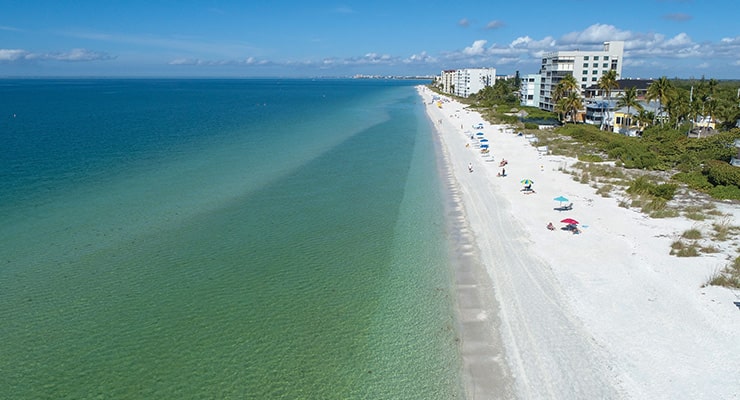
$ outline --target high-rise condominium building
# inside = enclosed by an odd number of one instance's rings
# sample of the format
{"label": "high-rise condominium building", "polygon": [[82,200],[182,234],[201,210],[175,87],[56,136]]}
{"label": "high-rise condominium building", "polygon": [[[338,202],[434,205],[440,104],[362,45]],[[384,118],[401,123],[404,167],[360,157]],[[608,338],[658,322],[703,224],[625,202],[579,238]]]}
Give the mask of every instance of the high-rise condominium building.
{"label": "high-rise condominium building", "polygon": [[539,108],[550,111],[554,111],[555,103],[552,97],[555,88],[562,78],[567,75],[572,75],[580,85],[581,90],[598,82],[599,78],[609,70],[615,70],[618,76],[621,76],[623,60],[624,41],[612,41],[604,43],[602,51],[559,51],[547,54],[543,57],[540,72],[541,78]]}

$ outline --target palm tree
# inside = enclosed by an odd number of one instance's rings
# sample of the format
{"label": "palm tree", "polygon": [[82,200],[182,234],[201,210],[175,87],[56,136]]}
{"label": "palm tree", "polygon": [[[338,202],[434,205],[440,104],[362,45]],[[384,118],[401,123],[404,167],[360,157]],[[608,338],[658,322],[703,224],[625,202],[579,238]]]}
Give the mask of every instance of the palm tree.
{"label": "palm tree", "polygon": [[559,94],[561,96],[552,96],[557,97],[555,101],[559,100],[568,95],[569,93],[579,91],[580,88],[576,79],[572,74],[568,74],[563,77],[560,81],[555,88],[555,94]]}
{"label": "palm tree", "polygon": [[571,73],[563,77],[557,84],[553,93],[553,99],[556,103],[557,112],[561,112],[565,115],[571,113],[574,102],[574,98],[578,99],[577,104],[579,105],[579,109],[582,108],[582,104],[580,100],[580,88],[576,80]]}
{"label": "palm tree", "polygon": [[642,129],[654,121],[655,117],[654,113],[650,111],[642,109],[642,111],[641,109],[636,117],[639,127]]}
{"label": "palm tree", "polygon": [[642,110],[643,106],[639,103],[637,93],[635,87],[631,87],[626,89],[622,96],[618,99],[617,106],[618,108],[627,107],[627,115],[626,120],[627,128],[628,132],[631,125],[632,125],[632,121],[631,108],[635,108],[637,110]]}
{"label": "palm tree", "polygon": [[561,121],[565,121],[566,108],[565,99],[562,98],[555,103],[553,111],[558,114],[559,120]]}
{"label": "palm tree", "polygon": [[688,95],[684,90],[680,92],[675,92],[668,100],[665,107],[669,114],[671,123],[675,123],[675,127],[677,130],[679,126],[691,113],[691,108]]}
{"label": "palm tree", "polygon": [[[611,90],[619,87],[617,80],[617,74],[616,70],[609,70],[603,75],[602,75],[598,82],[598,87],[606,92],[607,100],[610,100]],[[602,109],[602,119],[600,129],[604,130],[605,122],[605,111],[603,106]]]}
{"label": "palm tree", "polygon": [[[663,109],[663,105],[667,104],[668,100],[672,95],[674,90],[673,86],[666,76],[664,76],[654,81],[649,85],[646,96],[647,101],[657,100],[659,104],[658,109],[658,113],[656,113],[656,117],[660,114]],[[661,117],[661,125],[663,124],[663,120]]]}
{"label": "palm tree", "polygon": [[582,100],[579,93],[574,91],[570,91],[568,95],[561,99],[558,103],[558,105],[561,105],[561,109],[567,114],[565,115],[570,114],[572,123],[576,124],[576,119],[577,111],[583,108]]}

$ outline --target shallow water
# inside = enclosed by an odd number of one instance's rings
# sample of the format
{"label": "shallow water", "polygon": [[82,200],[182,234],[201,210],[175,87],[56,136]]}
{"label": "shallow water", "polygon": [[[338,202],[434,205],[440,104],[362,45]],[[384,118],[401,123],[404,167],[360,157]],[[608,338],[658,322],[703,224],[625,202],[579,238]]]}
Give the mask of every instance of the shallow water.
{"label": "shallow water", "polygon": [[462,397],[443,204],[430,125],[411,83],[390,81],[229,80],[27,80],[2,82],[2,168],[0,246],[0,398],[363,398],[446,399]]}

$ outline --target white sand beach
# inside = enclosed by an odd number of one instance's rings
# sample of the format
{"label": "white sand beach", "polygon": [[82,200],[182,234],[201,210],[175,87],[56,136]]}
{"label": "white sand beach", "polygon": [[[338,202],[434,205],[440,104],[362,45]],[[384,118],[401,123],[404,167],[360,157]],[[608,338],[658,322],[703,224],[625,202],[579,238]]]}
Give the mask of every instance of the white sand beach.
{"label": "white sand beach", "polygon": [[[682,218],[652,219],[635,210],[619,207],[617,198],[602,197],[590,186],[574,181],[572,176],[561,171],[576,160],[540,153],[525,137],[506,132],[503,126],[491,125],[456,101],[447,100],[440,107],[432,103],[432,92],[419,86],[429,116],[437,128],[450,172],[449,187],[460,206],[455,210],[461,233],[460,254],[466,266],[457,273],[463,360],[469,398],[574,399],[740,399],[740,308],[733,302],[740,302],[740,292],[718,287],[702,287],[713,273],[727,264],[726,253],[679,258],[669,254],[671,244],[686,230],[703,223]],[[489,141],[494,161],[486,161],[468,137],[481,130]],[[580,235],[561,230],[563,218],[579,220]],[[733,225],[740,225],[740,207],[728,205],[719,209],[732,215]],[[569,211],[556,211],[558,196],[565,196],[574,208]],[[522,179],[533,179],[534,194],[522,193]],[[506,177],[499,177],[501,159],[507,159]],[[484,123],[483,130],[472,129],[477,123]],[[549,221],[555,225],[555,230],[545,229]]]}

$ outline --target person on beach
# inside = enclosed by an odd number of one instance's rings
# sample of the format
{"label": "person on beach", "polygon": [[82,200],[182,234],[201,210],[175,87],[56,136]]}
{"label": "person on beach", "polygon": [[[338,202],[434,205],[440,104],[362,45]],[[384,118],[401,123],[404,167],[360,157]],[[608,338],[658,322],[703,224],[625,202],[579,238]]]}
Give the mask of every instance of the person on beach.
{"label": "person on beach", "polygon": [[468,166],[469,172],[473,173],[471,172],[473,172],[473,167],[472,163],[469,163]]}
{"label": "person on beach", "polygon": [[553,231],[555,230],[555,227],[552,222],[549,222],[547,226],[547,229]]}

